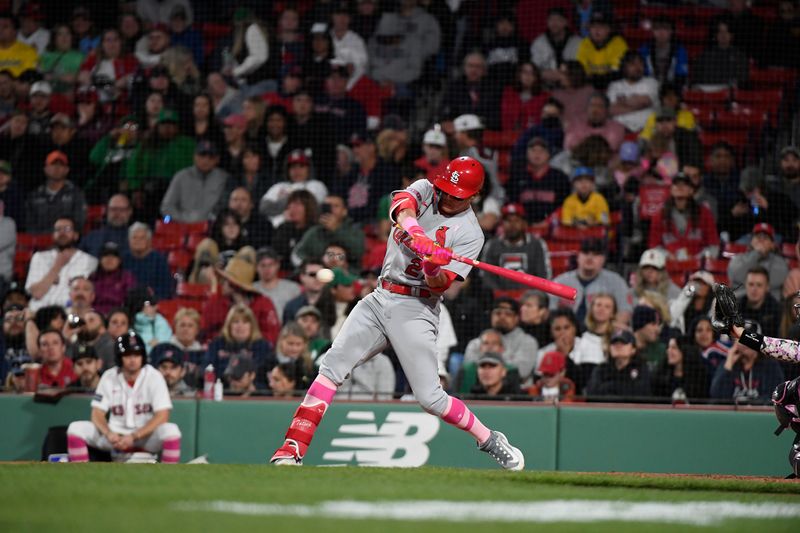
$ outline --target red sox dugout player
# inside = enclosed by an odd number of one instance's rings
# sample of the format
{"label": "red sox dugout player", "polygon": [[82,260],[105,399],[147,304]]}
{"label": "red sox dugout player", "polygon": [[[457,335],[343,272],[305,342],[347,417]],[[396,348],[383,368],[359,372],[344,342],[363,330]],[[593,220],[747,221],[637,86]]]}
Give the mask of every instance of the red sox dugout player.
{"label": "red sox dugout player", "polygon": [[300,464],[317,428],[337,389],[352,369],[382,351],[391,342],[416,397],[424,410],[469,433],[476,439],[479,449],[489,454],[506,470],[523,470],[525,458],[518,449],[510,445],[504,434],[487,429],[462,401],[446,394],[439,384],[435,343],[438,329],[440,295],[453,281],[465,279],[472,267],[458,262],[450,262],[452,252],[474,259],[478,257],[484,242],[483,234],[471,206],[471,199],[482,190],[484,171],[480,163],[469,157],[460,157],[451,161],[443,175],[436,178],[433,184],[426,180],[419,180],[403,191],[394,191],[389,217],[400,227],[394,230],[388,244],[378,287],[353,309],[323,360],[319,374],[295,413],[282,445],[270,459],[273,464]]}

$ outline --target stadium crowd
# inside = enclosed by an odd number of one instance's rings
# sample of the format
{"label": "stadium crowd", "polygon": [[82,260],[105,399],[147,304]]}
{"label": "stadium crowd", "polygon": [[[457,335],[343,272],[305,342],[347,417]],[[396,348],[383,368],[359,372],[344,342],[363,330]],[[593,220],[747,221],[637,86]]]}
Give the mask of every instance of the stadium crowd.
{"label": "stadium crowd", "polygon": [[[148,345],[150,363],[162,372],[173,396],[193,396],[210,364],[230,394],[289,396],[313,382],[321,357],[357,301],[376,287],[387,241],[394,233],[388,218],[389,194],[419,179],[431,179],[459,154],[477,158],[487,171],[486,185],[473,205],[486,238],[483,261],[557,280],[579,290],[576,302],[565,302],[480,271],[445,291],[438,343],[441,381],[453,393],[512,399],[766,402],[775,385],[800,373],[713,332],[709,318],[715,281],[737,287],[746,320],[766,335],[798,338],[800,149],[793,145],[800,46],[800,12],[795,1],[709,1],[707,6],[645,6],[636,1],[500,0],[484,2],[428,0],[253,2],[241,1],[139,0],[101,3],[0,2],[0,81],[0,281],[3,309],[0,378],[8,391],[23,391],[27,364],[40,363],[40,385],[92,389],[114,361],[114,338],[133,328]],[[390,348],[356,369],[338,394],[350,398],[392,398],[410,392]],[[315,277],[322,267],[335,271],[327,285]]]}

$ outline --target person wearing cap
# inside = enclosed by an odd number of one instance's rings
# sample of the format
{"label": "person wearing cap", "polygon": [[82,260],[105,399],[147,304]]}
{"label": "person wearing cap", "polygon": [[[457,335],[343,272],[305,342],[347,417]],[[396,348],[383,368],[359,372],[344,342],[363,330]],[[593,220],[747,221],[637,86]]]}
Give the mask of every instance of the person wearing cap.
{"label": "person wearing cap", "polygon": [[584,322],[588,310],[588,304],[591,300],[593,294],[602,293],[608,293],[614,296],[618,305],[618,321],[625,324],[628,320],[632,309],[632,294],[624,279],[617,273],[604,268],[606,260],[607,244],[603,239],[589,238],[582,240],[577,259],[577,268],[557,276],[554,281],[573,287],[577,290],[577,296],[574,302],[560,300],[554,296],[550,296],[550,308],[569,307],[576,313],[579,322]]}
{"label": "person wearing cap", "polygon": [[134,55],[142,66],[146,69],[151,69],[162,63],[162,55],[171,45],[170,40],[171,40],[169,27],[164,23],[156,23],[151,26],[149,32],[140,39],[136,44]]}
{"label": "person wearing cap", "polygon": [[477,365],[477,383],[469,390],[470,394],[478,395],[489,398],[501,396],[512,397],[523,393],[519,387],[518,376],[514,373],[509,374],[504,361],[502,354],[493,352],[483,352],[480,356],[476,363]]}
{"label": "person wearing cap", "polygon": [[30,69],[36,69],[38,61],[38,54],[35,48],[19,40],[18,38],[19,20],[10,12],[0,12],[0,65],[3,65],[3,69],[9,70],[13,76],[18,76],[24,71]]}
{"label": "person wearing cap", "polygon": [[69,384],[68,388],[80,389],[84,392],[93,392],[99,383],[100,377],[100,371],[102,364],[96,353],[94,348],[90,345],[85,343],[79,343],[73,346],[71,359],[73,364],[73,369],[78,378],[75,382]]}
{"label": "person wearing cap", "polygon": [[49,134],[47,139],[43,139],[43,148],[46,153],[56,150],[60,151],[67,155],[73,173],[79,176],[88,178],[90,169],[89,162],[89,146],[85,140],[76,136],[77,126],[70,116],[64,113],[56,113],[49,119]]}
{"label": "person wearing cap", "polygon": [[[495,236],[486,243],[481,256],[481,260],[487,263],[501,266],[508,269],[524,272],[548,279],[552,277],[549,256],[546,245],[539,237],[528,232],[528,226],[524,207],[516,202],[504,205],[501,211],[502,215],[502,236]],[[494,290],[500,289],[504,290],[519,289],[518,284],[505,278],[482,271],[480,274],[487,288]]]}
{"label": "person wearing cap", "polygon": [[640,132],[644,127],[647,119],[654,110],[658,102],[659,90],[659,82],[653,77],[645,75],[645,66],[643,58],[635,50],[627,50],[621,61],[622,80],[613,81],[609,86],[607,94],[611,103],[610,114],[630,132]]}
{"label": "person wearing cap", "polygon": [[222,153],[220,166],[234,176],[240,173],[242,169],[243,159],[244,152],[248,145],[247,133],[248,131],[248,124],[247,119],[243,114],[237,113],[233,113],[226,116],[222,121],[223,135],[225,144]]}
{"label": "person wearing cap", "polygon": [[346,144],[353,135],[364,132],[367,127],[367,116],[363,105],[347,94],[347,82],[349,74],[345,66],[332,67],[324,82],[324,92],[318,99],[316,106],[316,111],[330,113],[333,130],[334,141],[338,144]]}
{"label": "person wearing cap", "polygon": [[[243,398],[249,397],[258,390],[255,383],[257,369],[256,364],[252,358],[239,354],[235,354],[231,359],[222,376],[224,386],[227,394],[236,395]],[[277,365],[268,372],[269,382],[271,384],[280,381],[277,379],[273,380],[273,376],[280,365]],[[290,386],[289,391],[295,390],[295,380],[287,381]],[[281,388],[277,384],[275,388]],[[274,394],[276,397],[280,394]]]}
{"label": "person wearing cap", "polygon": [[798,228],[797,222],[800,217],[792,214],[796,212],[794,204],[784,192],[768,187],[761,171],[752,165],[742,170],[739,185],[739,196],[728,216],[720,212],[720,226],[726,226],[730,233],[730,241],[746,242],[750,240],[749,230],[756,224],[769,224],[774,230],[773,238],[778,242],[797,242]]}
{"label": "person wearing cap", "polygon": [[[330,33],[333,44],[335,56],[342,66],[352,65],[352,74],[347,75],[350,79],[357,80],[367,71],[369,59],[365,41],[361,36],[350,28],[351,18],[350,4],[345,1],[336,1],[332,12]],[[348,81],[348,90],[353,87]]]}
{"label": "person wearing cap", "polygon": [[604,196],[595,190],[594,171],[589,167],[581,166],[574,169],[572,175],[572,184],[573,192],[564,201],[561,212],[561,223],[566,226],[578,227],[605,226],[610,225],[610,212],[608,204]]}
{"label": "person wearing cap", "polygon": [[619,330],[612,335],[609,351],[609,357],[608,361],[597,366],[593,371],[586,390],[587,397],[614,397],[627,400],[634,400],[648,397],[652,395],[649,371],[646,364],[642,361],[637,352],[635,336],[628,330]]}
{"label": "person wearing cap", "polygon": [[619,71],[622,58],[628,49],[628,45],[622,37],[612,32],[612,22],[608,14],[599,10],[593,10],[590,16],[589,27],[589,34],[581,41],[576,54],[576,59],[582,64],[594,86],[603,91]]}
{"label": "person wearing cap", "polygon": [[668,301],[672,301],[679,296],[681,289],[672,280],[666,270],[666,254],[662,249],[654,248],[644,251],[640,257],[639,266],[636,275],[636,281],[633,288],[634,296],[641,297],[646,291],[650,291],[658,293]]}
{"label": "person wearing cap", "polygon": [[613,152],[617,152],[625,138],[625,127],[610,116],[610,101],[603,91],[591,94],[586,102],[585,119],[568,122],[565,129],[564,148],[571,151],[583,143],[587,138],[597,135],[601,137],[606,141]]}
{"label": "person wearing cap", "polygon": [[328,283],[328,291],[324,290],[320,299],[317,305],[323,313],[323,321],[330,326],[330,338],[334,340],[341,329],[352,307],[358,300],[358,294],[356,293],[354,285],[357,280],[356,276],[351,274],[345,270],[339,267],[332,269],[335,277]]}
{"label": "person wearing cap", "polygon": [[396,90],[393,100],[398,105],[409,103],[413,97],[411,85],[420,78],[426,57],[423,39],[415,37],[408,33],[406,23],[397,12],[386,12],[382,16],[373,35],[368,41],[369,69],[369,77],[380,84],[393,83]]}
{"label": "person wearing cap", "polygon": [[532,61],[539,69],[546,84],[550,87],[557,87],[563,78],[560,68],[566,61],[575,60],[577,56],[577,51],[581,42],[581,38],[571,32],[566,11],[560,7],[552,7],[547,11],[546,23],[547,27],[545,32],[537,36],[530,45],[530,53]]}
{"label": "person wearing cap", "polygon": [[695,60],[692,66],[692,84],[701,86],[708,90],[717,90],[724,87],[740,86],[748,81],[749,75],[749,58],[737,45],[746,35],[736,36],[732,33],[731,22],[724,18],[719,18],[712,25],[710,29],[711,43]]}
{"label": "person wearing cap", "polygon": [[789,273],[789,266],[786,260],[782,255],[775,241],[775,229],[768,223],[757,223],[750,232],[751,237],[747,251],[735,255],[728,265],[728,275],[732,287],[737,287],[736,292],[737,296],[743,296],[748,272],[757,267],[763,268],[767,271],[770,282],[769,291],[778,302],[783,299],[782,287]]}
{"label": "person wearing cap", "polygon": [[90,281],[94,284],[95,294],[94,308],[104,313],[123,305],[128,291],[136,286],[137,282],[133,274],[122,267],[122,255],[123,251],[119,245],[111,240],[102,245],[101,249],[96,253],[99,260],[98,268],[90,277]]}
{"label": "person wearing cap", "polygon": [[441,129],[441,125],[437,124],[425,132],[422,141],[422,147],[423,155],[414,161],[415,167],[425,171],[429,181],[433,182],[437,175],[443,174],[449,161],[447,142],[447,137]]}
{"label": "person wearing cap", "polygon": [[50,329],[39,333],[37,341],[41,363],[39,382],[41,387],[65,388],[78,380],[78,376],[74,372],[72,360],[66,356],[66,343],[63,335],[59,331]]}
{"label": "person wearing cap", "polygon": [[261,294],[270,299],[275,307],[278,316],[283,316],[284,309],[287,303],[301,294],[301,287],[297,282],[279,277],[281,262],[280,257],[274,249],[269,246],[257,249],[256,262],[257,280],[253,285]]}
{"label": "person wearing cap", "polygon": [[303,329],[307,338],[309,339],[309,350],[311,358],[318,365],[319,363],[318,358],[330,347],[331,343],[327,327],[323,327],[321,311],[314,305],[304,305],[297,310],[294,319]]}
{"label": "person wearing cap", "polygon": [[[516,368],[522,380],[527,380],[530,376],[535,364],[536,354],[539,348],[537,340],[524,332],[520,326],[520,305],[515,299],[507,297],[495,298],[490,317],[490,326],[502,334],[504,347],[503,356],[505,363]],[[464,357],[464,362],[477,362],[481,355],[481,337],[476,337],[467,344]]]}
{"label": "person wearing cap", "polygon": [[[329,194],[325,199],[322,205],[322,213],[317,224],[308,229],[292,251],[292,262],[298,266],[303,260],[315,257],[322,257],[325,250],[331,243],[337,243],[345,248],[349,261],[349,268],[358,271],[365,248],[365,240],[363,230],[352,221],[348,214],[345,200],[341,197]],[[348,268],[347,264],[343,268]]]}
{"label": "person wearing cap", "polygon": [[687,283],[678,298],[671,301],[669,311],[672,318],[670,326],[685,332],[688,326],[699,316],[709,316],[714,299],[712,291],[715,281],[714,276],[709,272],[701,270],[691,274]]}
{"label": "person wearing cap", "polygon": [[749,269],[746,276],[744,285],[745,293],[739,300],[739,307],[742,317],[747,321],[751,321],[760,325],[760,330],[763,335],[774,337],[779,336],[782,313],[782,309],[777,299],[770,294],[770,273],[763,267],[758,265]]}
{"label": "person wearing cap", "polygon": [[222,199],[230,176],[226,171],[218,167],[219,161],[219,152],[217,147],[212,141],[202,140],[196,145],[193,165],[176,173],[172,179],[161,203],[161,214],[177,222],[188,223],[204,221],[208,220]]}
{"label": "person wearing cap", "polygon": [[661,211],[657,212],[650,225],[648,243],[649,248],[660,248],[668,254],[668,258],[686,259],[692,257],[717,257],[719,252],[720,238],[714,216],[705,204],[698,204],[694,197],[695,189],[693,182],[686,174],[681,172],[674,176],[670,188],[670,196]]}
{"label": "person wearing cap", "polygon": [[550,166],[550,162],[553,148],[546,138],[539,136],[533,136],[528,141],[525,150],[525,164],[513,165],[510,179],[506,186],[509,201],[523,205],[529,223],[539,223],[543,221],[561,205],[566,197],[570,194],[570,183],[568,177],[560,170]]}
{"label": "person wearing cap", "polygon": [[183,353],[172,345],[164,343],[158,346],[165,346],[165,348],[156,353],[154,349],[151,353],[153,364],[159,371],[164,378],[169,391],[170,397],[174,398],[179,397],[186,397],[193,398],[197,391],[185,381],[187,374],[186,366],[184,364]]}
{"label": "person wearing cap", "polygon": [[29,119],[28,134],[34,136],[39,137],[43,140],[49,134],[50,128],[50,121],[53,115],[51,108],[52,85],[46,81],[37,81],[30,86],[29,99],[30,108],[28,114]]}
{"label": "person wearing cap", "polygon": [[[316,100],[321,98],[329,75],[333,69],[331,62],[334,58],[334,50],[327,22],[317,21],[310,25],[308,43],[308,52],[303,59],[301,67],[304,77],[303,86],[314,95]],[[342,89],[346,88],[347,75],[346,71],[343,77]]]}
{"label": "person wearing cap", "polygon": [[[682,100],[679,86],[672,82],[664,82],[659,89],[659,102],[658,109],[651,113],[639,135],[639,139],[647,141],[651,140],[656,131],[657,121],[660,117],[663,122],[669,118],[675,122],[674,126],[683,130],[690,131],[695,131],[697,127],[697,123],[693,113],[682,105]],[[670,113],[660,114],[661,110],[671,110],[675,112],[674,116]]]}
{"label": "person wearing cap", "polygon": [[57,150],[49,153],[45,159],[44,171],[46,178],[46,183],[33,190],[28,196],[25,203],[25,212],[26,218],[24,226],[26,232],[40,234],[52,231],[53,223],[61,216],[69,217],[77,223],[76,231],[79,232],[83,227],[86,217],[87,205],[83,192],[71,181],[67,179],[70,170],[69,161],[66,154]]}
{"label": "person wearing cap", "polygon": [[566,376],[567,370],[567,359],[565,355],[557,351],[552,351],[544,354],[540,360],[535,373],[537,377],[535,382],[527,391],[529,395],[549,402],[573,402],[576,394],[576,387],[574,382]]}
{"label": "person wearing cap", "polygon": [[174,317],[169,317],[174,324],[174,333],[168,341],[156,345],[150,353],[151,360],[156,361],[166,353],[170,353],[172,357],[181,362],[185,370],[183,380],[192,387],[198,386],[204,380],[202,375],[204,368],[202,364],[207,349],[198,339],[201,329],[201,319],[200,314],[197,310],[187,307],[181,307],[175,312]]}
{"label": "person wearing cap", "polygon": [[286,160],[286,179],[278,182],[268,189],[259,202],[259,211],[262,215],[269,218],[273,226],[277,228],[285,221],[285,212],[289,196],[296,191],[305,190],[312,194],[318,205],[323,203],[328,195],[328,187],[312,174],[312,161],[310,156],[305,150],[295,149],[288,154]]}
{"label": "person wearing cap", "polygon": [[51,39],[51,32],[47,28],[43,27],[42,22],[45,18],[45,14],[40,3],[33,1],[28,1],[19,12],[20,27],[16,38],[21,42],[35,48],[40,57],[44,54],[47,47]]}
{"label": "person wearing cap", "polygon": [[637,305],[632,312],[631,325],[636,341],[636,349],[639,356],[642,360],[648,364],[648,368],[652,370],[663,360],[666,352],[666,347],[660,339],[663,323],[657,310],[647,305]]}

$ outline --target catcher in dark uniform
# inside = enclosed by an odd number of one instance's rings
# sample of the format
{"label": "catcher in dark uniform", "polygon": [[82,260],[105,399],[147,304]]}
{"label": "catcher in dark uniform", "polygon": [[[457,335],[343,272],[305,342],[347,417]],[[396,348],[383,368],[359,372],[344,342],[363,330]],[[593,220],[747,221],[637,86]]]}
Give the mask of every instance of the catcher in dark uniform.
{"label": "catcher in dark uniform", "polygon": [[[800,343],[792,340],[769,337],[746,329],[744,321],[740,313],[734,292],[727,286],[715,283],[713,290],[716,301],[712,313],[712,327],[721,333],[727,333],[744,345],[766,355],[785,362],[800,363]],[[793,471],[788,478],[800,478],[800,391],[800,377],[780,384],[776,387],[772,395],[772,400],[780,426],[775,433],[779,436],[785,429],[790,428],[797,434],[789,454],[789,461]],[[795,305],[795,318],[800,319],[800,308]]]}

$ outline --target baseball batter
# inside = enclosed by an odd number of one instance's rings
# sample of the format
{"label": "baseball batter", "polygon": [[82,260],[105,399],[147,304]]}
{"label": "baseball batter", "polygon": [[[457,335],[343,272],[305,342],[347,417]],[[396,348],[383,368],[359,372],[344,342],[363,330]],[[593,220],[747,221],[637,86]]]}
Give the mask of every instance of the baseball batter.
{"label": "baseball batter", "polygon": [[356,304],[323,360],[319,374],[296,411],[283,443],[270,460],[274,464],[300,465],[316,429],[339,387],[352,369],[381,352],[389,342],[394,348],[416,398],[424,410],[469,433],[476,439],[479,449],[489,454],[505,469],[523,470],[525,457],[499,432],[490,430],[480,422],[462,401],[446,394],[440,385],[437,369],[436,343],[441,294],[453,281],[465,279],[472,267],[461,263],[450,262],[452,252],[476,260],[483,245],[483,234],[471,206],[471,200],[481,189],[484,179],[484,170],[480,163],[469,157],[460,157],[450,162],[444,174],[436,178],[433,184],[426,180],[417,181],[405,190],[394,192],[390,212],[391,219],[399,226],[390,237],[377,290]]}
{"label": "baseball batter", "polygon": [[[178,463],[180,458],[181,433],[177,425],[168,421],[172,405],[167,385],[160,372],[146,362],[145,343],[139,335],[131,330],[118,338],[115,345],[116,367],[108,370],[102,375],[91,404],[92,410],[91,421],[77,421],[70,424],[67,431],[67,443],[70,462],[87,462],[89,458],[87,445],[116,454],[124,454],[142,450],[153,453],[161,452],[161,463]],[[105,415],[110,412],[108,420]]]}

